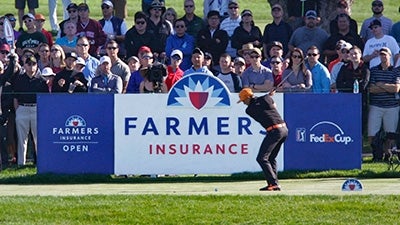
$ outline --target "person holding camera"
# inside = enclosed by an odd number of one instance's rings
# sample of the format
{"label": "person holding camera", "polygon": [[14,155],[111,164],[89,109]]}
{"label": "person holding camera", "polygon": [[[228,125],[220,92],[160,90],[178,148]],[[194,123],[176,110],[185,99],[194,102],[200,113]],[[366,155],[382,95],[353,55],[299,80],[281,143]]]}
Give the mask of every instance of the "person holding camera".
{"label": "person holding camera", "polygon": [[140,93],[167,93],[168,91],[164,78],[166,77],[167,73],[166,69],[164,64],[158,63],[154,63],[154,64],[146,68],[142,68],[140,71],[143,76],[144,80],[141,82],[139,87]]}

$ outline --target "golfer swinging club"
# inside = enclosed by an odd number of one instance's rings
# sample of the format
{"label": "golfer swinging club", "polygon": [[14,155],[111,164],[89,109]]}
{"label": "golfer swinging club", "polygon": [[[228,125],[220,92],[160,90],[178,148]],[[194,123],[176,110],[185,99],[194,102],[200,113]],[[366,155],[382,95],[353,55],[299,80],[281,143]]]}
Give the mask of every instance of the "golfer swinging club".
{"label": "golfer swinging club", "polygon": [[276,159],[281,147],[288,135],[288,130],[284,121],[279,114],[276,108],[276,104],[270,96],[269,94],[259,97],[255,97],[251,89],[249,88],[243,88],[239,94],[239,99],[238,103],[242,102],[247,105],[246,112],[248,115],[258,122],[265,128],[267,133],[261,145],[256,159],[262,169],[268,185],[258,190],[263,191],[280,191],[281,188],[278,182],[277,171],[277,164]]}

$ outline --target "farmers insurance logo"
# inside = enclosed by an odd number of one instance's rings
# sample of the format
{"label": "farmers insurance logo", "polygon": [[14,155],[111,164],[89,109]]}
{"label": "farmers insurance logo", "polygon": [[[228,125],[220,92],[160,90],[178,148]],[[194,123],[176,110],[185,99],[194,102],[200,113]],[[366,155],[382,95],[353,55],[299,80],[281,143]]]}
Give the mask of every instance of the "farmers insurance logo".
{"label": "farmers insurance logo", "polygon": [[[346,136],[346,135],[342,128],[335,123],[328,121],[321,121],[312,126],[310,130],[309,129],[309,134],[308,138],[310,143],[339,143],[347,145],[349,143],[353,142],[353,140],[350,136]],[[307,142],[307,133],[306,128],[296,128],[296,142]]]}
{"label": "farmers insurance logo", "polygon": [[200,73],[194,73],[194,74],[186,76],[179,80],[172,88],[169,93],[167,101],[167,106],[172,107],[191,107],[197,110],[200,110],[204,108],[223,107],[230,107],[230,98],[229,91],[223,82],[221,82],[218,78]]}

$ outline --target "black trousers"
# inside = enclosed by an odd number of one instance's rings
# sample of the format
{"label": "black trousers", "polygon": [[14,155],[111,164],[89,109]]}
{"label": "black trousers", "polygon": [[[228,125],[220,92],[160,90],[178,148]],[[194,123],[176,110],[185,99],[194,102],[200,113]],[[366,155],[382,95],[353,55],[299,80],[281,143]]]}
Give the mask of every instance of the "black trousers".
{"label": "black trousers", "polygon": [[282,145],[286,139],[288,135],[288,131],[287,127],[283,127],[275,129],[268,132],[261,145],[256,159],[262,169],[263,173],[268,185],[278,185],[277,169],[277,165],[276,158],[279,152]]}

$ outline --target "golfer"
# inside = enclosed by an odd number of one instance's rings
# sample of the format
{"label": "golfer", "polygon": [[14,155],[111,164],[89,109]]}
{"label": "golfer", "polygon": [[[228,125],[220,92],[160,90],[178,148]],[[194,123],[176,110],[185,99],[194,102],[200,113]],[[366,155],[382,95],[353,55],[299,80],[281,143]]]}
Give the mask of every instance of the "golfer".
{"label": "golfer", "polygon": [[265,128],[267,133],[260,147],[257,157],[257,161],[262,169],[268,185],[258,190],[263,191],[280,191],[281,188],[278,182],[277,171],[277,165],[276,158],[282,145],[286,139],[288,134],[288,130],[284,121],[279,114],[276,108],[276,104],[270,96],[269,94],[259,97],[255,97],[251,89],[249,88],[243,88],[238,95],[240,99],[237,103],[243,102],[247,107],[245,112]]}

